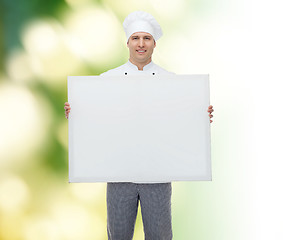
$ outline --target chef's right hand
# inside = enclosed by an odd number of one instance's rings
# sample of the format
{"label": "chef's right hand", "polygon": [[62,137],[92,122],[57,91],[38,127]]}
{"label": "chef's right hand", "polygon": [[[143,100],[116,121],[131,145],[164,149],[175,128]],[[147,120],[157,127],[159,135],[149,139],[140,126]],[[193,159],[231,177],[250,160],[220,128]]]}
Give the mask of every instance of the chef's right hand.
{"label": "chef's right hand", "polygon": [[65,102],[65,107],[64,105],[65,113],[65,117],[68,119],[71,108],[69,103],[67,102]]}

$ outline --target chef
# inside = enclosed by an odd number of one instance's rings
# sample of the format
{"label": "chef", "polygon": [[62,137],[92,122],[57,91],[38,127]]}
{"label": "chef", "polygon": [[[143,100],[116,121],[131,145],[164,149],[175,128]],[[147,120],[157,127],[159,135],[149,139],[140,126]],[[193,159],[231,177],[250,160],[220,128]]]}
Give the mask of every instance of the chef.
{"label": "chef", "polygon": [[[171,182],[155,183],[114,182],[116,183],[107,183],[107,231],[109,240],[131,240],[133,236],[139,202],[140,203],[145,237],[146,240],[172,240],[171,209]],[[129,60],[125,64],[101,74],[101,76],[118,76],[127,75],[131,76],[148,75],[173,75],[174,73],[170,72],[155,64],[152,60],[152,55],[157,41],[162,35],[161,27],[153,16],[146,12],[140,11],[136,11],[129,14],[123,22],[123,27],[125,31],[127,40],[127,46],[129,49]],[[69,103],[65,103],[65,114],[67,119],[71,108]],[[209,106],[207,111],[209,112],[209,117],[212,118],[213,107]]]}

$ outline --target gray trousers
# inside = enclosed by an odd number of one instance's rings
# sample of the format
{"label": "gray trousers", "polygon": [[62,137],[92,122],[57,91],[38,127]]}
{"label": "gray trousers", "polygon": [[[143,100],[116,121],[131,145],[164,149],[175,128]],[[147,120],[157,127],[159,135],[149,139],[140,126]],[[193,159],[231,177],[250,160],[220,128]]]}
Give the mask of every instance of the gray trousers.
{"label": "gray trousers", "polygon": [[144,184],[128,183],[107,183],[107,224],[108,240],[132,240],[133,236],[138,206],[140,201],[143,224],[145,236],[145,240],[172,240],[171,207],[171,183]]}

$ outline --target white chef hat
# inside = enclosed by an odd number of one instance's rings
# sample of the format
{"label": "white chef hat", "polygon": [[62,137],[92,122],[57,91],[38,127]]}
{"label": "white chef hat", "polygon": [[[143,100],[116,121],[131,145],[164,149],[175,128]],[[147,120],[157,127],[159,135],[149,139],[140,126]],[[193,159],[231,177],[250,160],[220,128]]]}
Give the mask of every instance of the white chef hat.
{"label": "white chef hat", "polygon": [[126,34],[127,40],[128,40],[131,35],[136,32],[145,32],[149,33],[153,36],[154,40],[158,40],[162,35],[162,30],[159,24],[154,17],[150,14],[146,12],[142,11],[137,11],[130,13],[125,19],[123,23],[123,27]]}

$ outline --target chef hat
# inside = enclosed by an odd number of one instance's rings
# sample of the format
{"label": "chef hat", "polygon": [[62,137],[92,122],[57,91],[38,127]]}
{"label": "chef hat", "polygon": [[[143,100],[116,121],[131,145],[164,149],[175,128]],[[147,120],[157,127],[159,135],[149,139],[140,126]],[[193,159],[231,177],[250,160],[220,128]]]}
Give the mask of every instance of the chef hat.
{"label": "chef hat", "polygon": [[131,13],[125,18],[125,19],[123,23],[123,27],[126,34],[127,40],[128,40],[131,35],[136,32],[146,32],[151,34],[155,40],[157,40],[163,35],[162,30],[159,24],[154,17],[150,14],[146,12],[142,11],[136,11]]}

